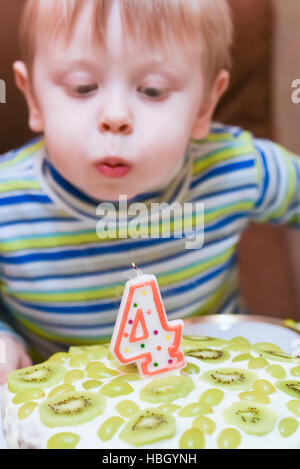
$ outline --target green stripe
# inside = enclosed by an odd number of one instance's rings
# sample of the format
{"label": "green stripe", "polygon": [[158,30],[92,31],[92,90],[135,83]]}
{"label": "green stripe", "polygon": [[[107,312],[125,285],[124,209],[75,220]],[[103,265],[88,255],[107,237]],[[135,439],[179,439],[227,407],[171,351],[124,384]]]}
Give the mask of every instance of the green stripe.
{"label": "green stripe", "polygon": [[212,256],[202,261],[199,261],[191,265],[187,268],[184,267],[172,270],[172,273],[157,275],[158,281],[160,287],[165,286],[171,285],[176,282],[180,282],[188,279],[205,271],[227,262],[232,255],[236,247],[230,247],[219,255]]}
{"label": "green stripe", "polygon": [[[71,246],[92,243],[97,243],[106,241],[107,239],[116,240],[120,239],[115,236],[114,230],[106,230],[106,237],[102,239],[98,237],[97,233],[93,232],[80,231],[75,233],[44,234],[36,236],[28,236],[20,237],[15,240],[7,239],[1,240],[1,248],[2,252],[11,252],[32,249],[56,247]],[[201,211],[200,214],[195,214],[185,217],[183,221],[181,217],[170,221],[170,226],[166,220],[164,225],[161,223],[152,227],[149,223],[142,226],[137,230],[138,237],[155,237],[156,234],[162,236],[170,233],[170,236],[175,233],[182,234],[190,229],[195,230],[197,218],[201,217]],[[244,199],[243,201],[226,204],[220,207],[209,209],[204,212],[204,225],[212,222],[221,217],[241,211],[250,211],[253,207],[253,200],[249,199]],[[126,232],[127,239],[131,238],[129,228]]]}
{"label": "green stripe", "polygon": [[292,198],[294,195],[296,187],[296,176],[294,167],[292,162],[290,158],[294,158],[299,166],[298,157],[297,157],[287,152],[284,148],[279,145],[277,145],[280,149],[285,159],[286,164],[288,173],[287,188],[286,192],[279,208],[269,213],[264,217],[259,219],[259,222],[265,222],[282,217],[287,210]]}
{"label": "green stripe", "polygon": [[17,191],[20,190],[25,190],[32,189],[37,190],[41,189],[41,187],[37,181],[33,180],[27,180],[11,179],[13,180],[0,181],[0,193]]}
{"label": "green stripe", "polygon": [[25,160],[34,153],[38,151],[44,147],[45,145],[44,139],[41,139],[36,143],[18,152],[16,156],[11,160],[6,162],[0,163],[0,169],[1,171],[11,167],[15,166],[19,163],[23,162]]}
{"label": "green stripe", "polygon": [[252,140],[252,137],[250,133],[246,131],[243,131],[238,137],[234,137],[232,133],[228,132],[218,133],[210,132],[206,138],[202,139],[198,139],[192,138],[190,142],[198,144],[203,144],[215,142],[226,142],[228,141],[233,142],[237,142],[244,139],[248,136],[248,138]]}
{"label": "green stripe", "polygon": [[[105,230],[105,238],[100,238],[95,231],[79,231],[72,233],[55,233],[30,236],[25,236],[19,237],[14,240],[8,239],[1,240],[1,248],[2,252],[9,252],[32,249],[69,246],[103,242],[109,238],[112,240],[118,240],[114,229]],[[148,237],[158,235],[164,235],[168,234],[179,233],[194,227],[197,220],[197,214],[192,214],[184,217],[184,221],[181,216],[171,220],[169,225],[168,219],[155,225],[151,226],[151,222],[141,225],[137,224],[136,232],[139,238],[143,236]],[[129,226],[125,232],[127,238],[131,238],[130,233],[134,228]]]}
{"label": "green stripe", "polygon": [[40,337],[60,343],[64,344],[77,345],[92,345],[101,344],[106,342],[110,340],[111,336],[97,336],[89,338],[82,336],[76,337],[76,338],[65,335],[62,335],[47,331],[37,326],[28,320],[15,313],[12,313],[17,316],[17,321],[24,327],[35,334]]}
{"label": "green stripe", "polygon": [[[88,338],[83,336],[75,337],[59,334],[44,330],[33,323],[27,319],[21,316],[17,312],[13,311],[13,315],[16,317],[18,322],[24,327],[30,331],[43,338],[48,340],[52,340],[56,342],[64,344],[77,345],[88,345],[101,344],[110,341],[111,336],[105,336]],[[191,317],[199,315],[208,314],[211,309],[216,302],[220,303],[226,292],[227,286],[222,285],[200,308],[198,308],[190,315],[187,317]]]}
{"label": "green stripe", "polygon": [[222,285],[218,290],[211,295],[208,301],[204,303],[201,307],[199,307],[192,313],[186,317],[186,319],[201,315],[210,314],[211,310],[217,306],[215,305],[221,304],[224,297],[227,291],[228,286],[226,285]]}
{"label": "green stripe", "polygon": [[230,215],[236,212],[243,211],[248,211],[252,209],[253,207],[253,200],[249,199],[245,199],[245,200],[238,202],[230,203],[218,208],[205,211],[204,222],[205,225],[210,222],[214,221],[219,218],[223,217],[230,214]]}
{"label": "green stripe", "polygon": [[260,187],[262,182],[262,168],[261,164],[258,160],[258,156],[256,151],[255,150],[255,155],[256,157],[254,159],[255,166],[257,173],[257,183],[258,187]]}
{"label": "green stripe", "polygon": [[[3,293],[20,300],[36,302],[36,301],[51,302],[75,302],[105,299],[115,297],[121,297],[124,290],[124,283],[116,283],[109,287],[90,287],[79,289],[79,288],[60,291],[61,290],[49,290],[42,292],[17,290],[7,287],[3,282],[1,288]],[[180,283],[206,271],[207,270],[224,263],[231,257],[235,249],[234,245],[220,254],[198,262],[193,264],[186,268],[173,269],[171,273],[157,275],[158,282],[160,287],[172,285],[176,282]]]}
{"label": "green stripe", "polygon": [[287,210],[291,200],[294,194],[296,186],[296,176],[294,168],[291,160],[289,159],[287,151],[286,151],[282,148],[281,147],[284,158],[285,157],[288,173],[287,191],[283,199],[280,207],[269,214],[268,219],[279,218],[284,215],[284,214]]}
{"label": "green stripe", "polygon": [[204,170],[210,167],[215,165],[217,163],[230,160],[238,156],[241,156],[253,153],[254,149],[253,150],[253,145],[249,145],[248,143],[243,145],[234,146],[224,149],[219,149],[205,155],[201,156],[197,159],[194,160],[193,169],[193,175],[196,176]]}
{"label": "green stripe", "polygon": [[[111,336],[106,336],[87,338],[83,336],[77,337],[72,337],[65,335],[60,335],[43,329],[37,326],[29,320],[22,317],[18,314],[14,312],[14,316],[18,316],[17,317],[18,322],[22,324],[25,328],[39,336],[43,338],[48,340],[52,340],[56,342],[64,344],[77,345],[88,345],[101,344],[110,341]],[[188,318],[200,315],[209,314],[209,312],[216,303],[220,303],[226,292],[227,286],[222,285],[200,308],[198,308],[191,314],[186,318]]]}

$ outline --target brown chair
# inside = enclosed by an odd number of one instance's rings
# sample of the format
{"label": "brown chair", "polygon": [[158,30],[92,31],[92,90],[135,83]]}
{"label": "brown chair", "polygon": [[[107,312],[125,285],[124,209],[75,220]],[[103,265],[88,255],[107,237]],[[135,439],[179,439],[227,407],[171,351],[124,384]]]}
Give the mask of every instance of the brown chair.
{"label": "brown chair", "polygon": [[[229,0],[234,14],[235,30],[234,65],[230,90],[221,102],[216,114],[216,119],[225,123],[241,125],[253,132],[257,137],[273,138],[271,91],[272,85],[272,62],[271,58],[274,18],[272,0]],[[246,305],[252,313],[283,317],[297,318],[297,309],[291,268],[288,261],[286,227],[261,226],[252,224],[243,236],[239,248],[239,262],[242,290]],[[0,125],[1,131],[0,154],[24,143],[32,136],[27,124],[27,111],[24,99],[14,85],[12,62],[19,57],[17,37],[17,25],[23,0],[0,0],[1,17],[0,22],[0,40],[1,74],[7,85],[7,104],[0,104]]]}
{"label": "brown chair", "polygon": [[[215,117],[222,122],[239,125],[253,132],[258,137],[276,139],[273,126],[272,113],[272,64],[275,14],[272,0],[229,0],[233,13],[235,28],[235,45],[233,51],[233,67],[231,85],[230,89],[220,104]],[[254,313],[273,316],[299,318],[300,313],[297,309],[296,290],[289,258],[287,228],[278,226],[251,224],[242,237],[239,247],[239,262],[241,286],[245,302],[250,311]]]}

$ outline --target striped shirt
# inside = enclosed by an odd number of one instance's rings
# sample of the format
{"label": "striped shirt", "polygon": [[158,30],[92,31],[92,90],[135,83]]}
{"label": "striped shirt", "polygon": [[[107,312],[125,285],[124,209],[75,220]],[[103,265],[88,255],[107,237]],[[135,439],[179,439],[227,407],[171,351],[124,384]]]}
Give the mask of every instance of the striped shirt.
{"label": "striped shirt", "polygon": [[[99,236],[97,229],[100,218],[96,208],[101,201],[95,200],[72,185],[49,162],[43,137],[36,138],[21,148],[15,149],[0,157],[0,272],[1,316],[0,331],[15,334],[29,344],[30,350],[38,351],[40,360],[72,344],[91,344],[107,340],[111,335],[132,261],[145,273],[154,273],[157,277],[161,293],[169,320],[207,314],[229,313],[233,314],[246,312],[239,290],[237,271],[237,249],[240,238],[250,221],[289,225],[300,228],[300,158],[268,140],[254,139],[251,134],[239,128],[214,123],[206,140],[190,140],[181,168],[171,182],[159,190],[142,194],[127,202],[143,202],[148,209],[152,203],[189,203],[196,207],[191,213],[187,227],[181,237],[177,236],[178,218],[171,218],[173,231],[160,219],[156,226],[156,236],[149,236],[149,223],[143,219],[140,225],[142,237],[120,236],[125,224],[122,217],[112,218],[107,231],[110,237]],[[203,234],[203,244],[197,249],[186,249],[186,242],[192,234]],[[197,211],[204,206],[204,225],[198,224]],[[120,215],[118,203],[113,202],[116,214]]]}

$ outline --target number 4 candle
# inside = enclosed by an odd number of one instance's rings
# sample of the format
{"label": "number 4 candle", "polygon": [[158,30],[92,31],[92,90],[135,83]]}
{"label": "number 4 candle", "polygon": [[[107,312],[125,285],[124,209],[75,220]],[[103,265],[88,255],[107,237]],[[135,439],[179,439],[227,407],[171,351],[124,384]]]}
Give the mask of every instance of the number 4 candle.
{"label": "number 4 candle", "polygon": [[171,371],[186,366],[181,348],[181,340],[183,328],[183,320],[177,320],[168,322],[156,277],[149,274],[140,274],[133,263],[137,276],[126,283],[110,346],[110,351],[121,364],[125,365],[136,361],[141,376],[148,377]]}

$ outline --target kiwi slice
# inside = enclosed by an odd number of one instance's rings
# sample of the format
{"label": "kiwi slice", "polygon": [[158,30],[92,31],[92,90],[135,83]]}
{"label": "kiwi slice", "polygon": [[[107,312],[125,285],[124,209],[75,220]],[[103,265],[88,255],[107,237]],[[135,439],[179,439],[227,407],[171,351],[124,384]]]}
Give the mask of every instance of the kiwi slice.
{"label": "kiwi slice", "polygon": [[269,350],[260,350],[259,354],[265,358],[281,362],[286,362],[298,364],[300,363],[300,357],[298,356],[296,357],[286,353],[277,351]]}
{"label": "kiwi slice", "polygon": [[30,388],[35,387],[48,388],[53,386],[60,382],[66,373],[64,366],[57,362],[52,362],[46,361],[46,362],[11,372],[8,377],[8,387],[11,392],[18,392]]}
{"label": "kiwi slice", "polygon": [[265,342],[261,342],[259,343],[255,343],[252,347],[252,349],[259,353],[259,352],[263,351],[264,352],[282,352],[282,350],[279,346],[272,343]]}
{"label": "kiwi slice", "polygon": [[185,352],[185,356],[190,356],[206,362],[209,363],[220,363],[225,361],[230,358],[230,354],[226,351],[221,350],[217,349],[205,348],[200,348],[196,346],[193,350],[192,347],[189,351]]}
{"label": "kiwi slice", "polygon": [[187,396],[195,387],[192,379],[188,376],[166,376],[152,380],[145,386],[140,390],[140,396],[141,400],[152,403],[168,403],[173,401]]}
{"label": "kiwi slice", "polygon": [[76,434],[67,432],[63,432],[65,433],[59,433],[55,434],[48,440],[47,445],[47,449],[75,449],[80,439],[80,436]]}
{"label": "kiwi slice", "polygon": [[138,369],[136,363],[132,363],[125,365],[120,364],[117,360],[113,359],[111,362],[112,367],[113,367],[125,374],[136,374],[138,377],[139,375]]}
{"label": "kiwi slice", "polygon": [[225,340],[216,338],[215,337],[201,336],[185,335],[182,339],[182,345],[184,353],[188,352],[188,351],[198,347],[199,348],[203,348],[213,346],[221,346],[225,344],[226,342]]}
{"label": "kiwi slice", "polygon": [[233,404],[223,412],[224,421],[229,425],[234,425],[249,434],[254,435],[263,435],[271,432],[275,427],[277,416],[274,411],[261,404],[241,402],[237,402]]}
{"label": "kiwi slice", "polygon": [[63,394],[54,396],[45,400],[39,407],[40,416],[43,423],[49,427],[68,426],[76,426],[91,420],[103,412],[106,402],[105,398],[96,393],[81,391],[72,391]]}
{"label": "kiwi slice", "polygon": [[140,446],[155,442],[164,439],[172,437],[174,435],[176,428],[176,423],[175,419],[172,415],[157,408],[150,408],[139,411],[131,418],[125,426],[119,435],[120,439],[133,446]]}
{"label": "kiwi slice", "polygon": [[254,372],[239,368],[219,368],[214,370],[210,370],[204,373],[200,378],[213,385],[219,386],[223,388],[234,390],[240,390],[249,389],[253,383],[258,379],[258,375]]}
{"label": "kiwi slice", "polygon": [[101,359],[107,356],[108,352],[107,348],[104,347],[100,345],[92,345],[88,346],[72,346],[70,347],[68,352],[71,356],[72,357],[78,355],[86,355],[89,360],[94,360]]}
{"label": "kiwi slice", "polygon": [[300,381],[298,380],[290,380],[280,381],[282,380],[275,382],[276,387],[281,391],[297,399],[300,399]]}
{"label": "kiwi slice", "polygon": [[191,363],[187,362],[185,367],[180,370],[180,373],[183,375],[190,375],[197,374],[197,376],[200,372],[200,368],[196,365],[193,363]]}

